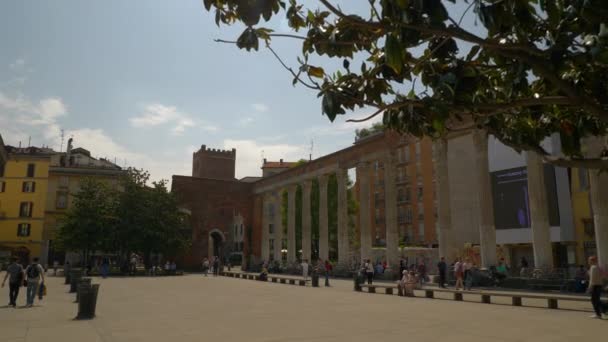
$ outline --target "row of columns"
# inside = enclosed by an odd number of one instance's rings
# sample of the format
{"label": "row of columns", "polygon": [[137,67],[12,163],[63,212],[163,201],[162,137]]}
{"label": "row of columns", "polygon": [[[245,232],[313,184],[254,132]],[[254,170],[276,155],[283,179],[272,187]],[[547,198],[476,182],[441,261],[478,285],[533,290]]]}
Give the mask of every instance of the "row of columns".
{"label": "row of columns", "polygon": [[[282,248],[283,234],[281,212],[282,202],[281,189],[273,196],[268,193],[263,194],[262,237],[262,260],[269,260],[269,242],[271,238],[269,230],[270,219],[269,208],[271,204],[275,209],[273,224],[274,228],[273,237],[275,241],[273,259],[282,260]],[[349,253],[348,235],[347,192],[347,175],[346,170],[338,170],[336,173],[338,184],[338,245],[340,261],[347,261]],[[319,258],[325,260],[329,258],[328,199],[328,175],[322,175],[318,177],[320,195],[319,202]],[[311,198],[312,180],[307,179],[302,184],[302,258],[310,260],[312,253],[311,247],[312,243],[312,231]],[[287,207],[287,262],[296,262],[297,257],[296,250],[296,232],[295,225],[297,184],[293,184],[286,187],[288,200]]]}
{"label": "row of columns", "polygon": [[[535,266],[539,268],[554,268],[550,229],[549,212],[543,158],[535,152],[529,151],[525,154],[528,182],[528,195],[531,223],[533,252]],[[494,213],[488,157],[488,137],[487,132],[480,130],[473,130],[473,136],[475,163],[475,181],[478,187],[477,192],[477,205],[479,221],[480,252],[482,267],[488,267],[496,264],[497,260],[496,247],[497,243],[494,222]],[[452,229],[450,199],[448,157],[448,145],[446,139],[440,139],[435,142],[435,156],[437,172],[438,212],[438,230],[439,256],[452,257],[458,254],[458,248],[452,241],[455,233]],[[598,261],[600,265],[608,266],[608,206],[608,197],[605,192],[608,187],[608,173],[593,170],[589,173],[591,206],[593,214]],[[605,137],[586,138],[584,144],[586,157],[598,157],[607,143]]]}
{"label": "row of columns", "polygon": [[[386,258],[388,265],[399,264],[399,246],[397,218],[397,199],[393,153],[388,153],[384,161],[386,233],[387,246]],[[372,258],[372,230],[370,210],[371,206],[371,168],[369,163],[361,163],[357,166],[359,183],[360,253],[362,258]],[[348,179],[347,170],[339,168],[336,172],[337,184],[337,222],[338,262],[343,263],[349,263],[351,255],[349,231],[347,183]],[[262,243],[262,259],[269,260],[269,243],[270,237],[268,227],[270,222],[268,206],[272,204],[275,208],[274,223],[274,238],[275,242],[273,259],[281,260],[282,233],[281,216],[278,208],[281,208],[281,191],[277,191],[278,195],[272,197],[266,192],[263,196],[263,205],[264,211],[262,221],[263,226]],[[325,260],[329,258],[328,205],[327,199],[328,175],[322,175],[318,177],[319,187],[319,258]],[[310,202],[312,181],[309,179],[302,182],[302,258],[310,260],[311,256],[311,233],[312,219]],[[287,187],[288,198],[287,209],[287,262],[296,262],[296,249],[295,216],[296,210],[295,201],[297,185],[293,184]]]}
{"label": "row of columns", "polygon": [[[488,136],[486,132],[481,130],[474,130],[472,134],[474,149],[475,169],[474,174],[477,187],[477,210],[480,247],[481,267],[487,267],[497,264],[496,246],[497,246],[492,193],[488,155]],[[532,235],[533,239],[534,259],[536,267],[553,267],[553,260],[550,236],[550,227],[542,158],[534,152],[527,152],[528,194],[530,206]],[[454,244],[454,232],[452,228],[449,180],[448,153],[448,144],[446,139],[440,139],[435,142],[435,156],[437,172],[438,214],[438,232],[439,253],[441,257],[451,258],[458,255],[460,247]]]}

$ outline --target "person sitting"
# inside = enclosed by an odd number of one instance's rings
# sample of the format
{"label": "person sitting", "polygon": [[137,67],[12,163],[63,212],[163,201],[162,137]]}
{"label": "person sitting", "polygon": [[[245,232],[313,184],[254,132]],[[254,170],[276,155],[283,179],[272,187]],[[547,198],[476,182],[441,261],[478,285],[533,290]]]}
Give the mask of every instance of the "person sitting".
{"label": "person sitting", "polygon": [[416,287],[418,283],[418,279],[414,271],[409,271],[409,272],[406,276],[404,282],[404,296],[414,297],[414,290]]}
{"label": "person sitting", "polygon": [[259,279],[261,280],[259,281],[267,281],[268,279],[268,269],[264,266],[261,271]]}
{"label": "person sitting", "polygon": [[379,262],[378,262],[375,267],[375,273],[379,275],[384,273],[384,269],[383,265]]}
{"label": "person sitting", "polygon": [[507,267],[504,263],[502,259],[501,259],[495,269],[495,271],[493,275],[497,281],[497,286],[499,286],[506,277],[507,279],[508,272]]}

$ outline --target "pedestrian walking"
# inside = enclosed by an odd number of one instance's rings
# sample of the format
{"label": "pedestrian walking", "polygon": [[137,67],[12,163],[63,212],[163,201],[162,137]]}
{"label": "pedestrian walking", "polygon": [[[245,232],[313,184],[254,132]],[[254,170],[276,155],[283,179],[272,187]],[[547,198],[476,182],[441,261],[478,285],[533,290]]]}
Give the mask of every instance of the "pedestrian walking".
{"label": "pedestrian walking", "polygon": [[374,267],[370,259],[367,259],[364,265],[364,267],[367,277],[367,281],[370,286],[373,282],[374,272]]}
{"label": "pedestrian walking", "polygon": [[102,278],[107,278],[108,274],[109,274],[110,262],[108,257],[103,257],[101,264],[101,272]]}
{"label": "pedestrian walking", "polygon": [[456,285],[455,286],[456,290],[458,290],[462,288],[464,288],[463,281],[464,271],[463,264],[460,259],[461,258],[457,258],[456,262],[454,265],[454,269],[456,281]]}
{"label": "pedestrian walking", "polygon": [[2,283],[2,287],[4,287],[6,282],[7,278],[9,279],[9,306],[16,307],[16,301],[19,293],[19,289],[23,284],[24,276],[25,278],[23,267],[17,262],[19,258],[15,257],[11,257],[11,264],[7,268],[6,273],[4,279]]}
{"label": "pedestrian walking", "polygon": [[424,263],[424,261],[421,261],[417,267],[418,279],[420,286],[422,286],[426,281],[427,274],[426,267]]}
{"label": "pedestrian walking", "polygon": [[132,253],[130,260],[130,270],[129,268],[130,275],[135,275],[137,271],[138,256],[134,253]]}
{"label": "pedestrian walking", "polygon": [[439,276],[439,287],[441,288],[445,288],[446,281],[447,275],[447,265],[445,261],[445,257],[442,257],[437,265]]}
{"label": "pedestrian walking", "polygon": [[302,270],[302,272],[303,278],[306,283],[308,279],[308,275],[309,267],[308,260],[306,259],[305,258],[301,264]]}
{"label": "pedestrian walking", "polygon": [[473,266],[468,257],[464,261],[463,265],[464,275],[464,286],[465,290],[471,290],[472,284],[472,268]]}
{"label": "pedestrian walking", "polygon": [[42,267],[38,262],[40,260],[37,258],[33,258],[33,263],[28,266],[25,271],[26,278],[27,282],[26,301],[26,307],[32,307],[39,288],[40,284],[44,282],[44,271]]}
{"label": "pedestrian walking", "polygon": [[325,260],[324,266],[325,270],[325,286],[328,287],[330,286],[329,281],[329,276],[333,268],[331,262],[330,264],[329,260]]}
{"label": "pedestrian walking", "polygon": [[523,255],[520,262],[520,268],[521,266],[520,273],[520,277],[524,277],[528,275],[528,272],[529,264],[527,260]]}
{"label": "pedestrian walking", "polygon": [[54,260],[53,265],[54,276],[57,276],[57,270],[59,265],[59,261],[58,260]]}
{"label": "pedestrian walking", "polygon": [[204,276],[206,276],[208,275],[209,267],[209,260],[206,258],[205,257],[202,263],[202,269]]}
{"label": "pedestrian walking", "polygon": [[591,301],[595,314],[589,317],[600,319],[608,319],[608,315],[606,315],[606,311],[601,301],[601,296],[603,284],[603,276],[601,271],[597,264],[597,256],[589,257],[588,262],[590,266],[589,273],[589,285],[587,291],[591,296]]}
{"label": "pedestrian walking", "polygon": [[218,276],[219,272],[219,257],[217,256],[215,256],[213,263],[213,272],[214,276]]}

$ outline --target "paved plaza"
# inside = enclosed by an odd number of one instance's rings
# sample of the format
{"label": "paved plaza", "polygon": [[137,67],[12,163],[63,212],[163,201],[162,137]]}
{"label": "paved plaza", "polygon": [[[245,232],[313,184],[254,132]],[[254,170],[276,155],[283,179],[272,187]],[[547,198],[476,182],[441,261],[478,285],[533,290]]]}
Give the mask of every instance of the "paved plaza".
{"label": "paved plaza", "polygon": [[[151,278],[125,278],[93,279],[101,284],[96,319],[88,321],[73,321],[77,311],[73,293],[69,294],[61,278],[48,277],[48,295],[41,304],[31,309],[0,307],[0,342],[137,341],[180,341],[387,341],[410,340],[419,342],[443,340],[472,342],[477,341],[574,341],[605,336],[608,331],[608,322],[588,318],[590,311],[568,310],[554,310],[461,302],[436,299],[410,298],[353,292],[349,281],[335,281],[332,288],[316,288],[267,283],[222,277],[215,278],[198,275],[189,275],[181,277]],[[8,289],[2,288],[2,301],[7,295]],[[19,298],[19,305],[24,304],[24,292]],[[590,308],[583,305],[575,309]]]}

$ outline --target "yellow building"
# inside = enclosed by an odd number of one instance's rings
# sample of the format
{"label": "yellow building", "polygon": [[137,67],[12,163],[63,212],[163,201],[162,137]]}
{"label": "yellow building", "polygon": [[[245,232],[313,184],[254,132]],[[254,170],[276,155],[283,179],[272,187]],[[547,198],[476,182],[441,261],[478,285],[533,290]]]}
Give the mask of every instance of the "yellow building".
{"label": "yellow building", "polygon": [[[64,252],[55,250],[54,239],[66,213],[72,207],[73,195],[79,191],[81,181],[85,178],[94,178],[102,181],[106,181],[113,185],[117,185],[119,176],[125,172],[113,163],[103,158],[97,159],[92,157],[87,149],[79,148],[72,149],[71,138],[66,152],[55,153],[52,157],[49,171],[48,186],[46,196],[46,209],[44,221],[43,242],[43,250],[41,262],[51,264],[56,260],[60,263],[65,262],[66,256]],[[79,257],[75,255],[70,258],[72,262],[79,261]]]}
{"label": "yellow building", "polygon": [[588,170],[573,168],[571,171],[571,189],[573,212],[573,217],[575,226],[576,248],[576,259],[578,264],[585,264],[588,257],[596,254],[594,226],[592,212],[590,202]]}
{"label": "yellow building", "polygon": [[5,146],[9,156],[6,164],[0,170],[0,258],[5,259],[12,255],[19,256],[24,262],[32,258],[41,256],[43,241],[43,228],[49,167],[52,150],[34,147],[20,148]]}

